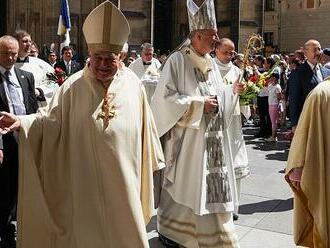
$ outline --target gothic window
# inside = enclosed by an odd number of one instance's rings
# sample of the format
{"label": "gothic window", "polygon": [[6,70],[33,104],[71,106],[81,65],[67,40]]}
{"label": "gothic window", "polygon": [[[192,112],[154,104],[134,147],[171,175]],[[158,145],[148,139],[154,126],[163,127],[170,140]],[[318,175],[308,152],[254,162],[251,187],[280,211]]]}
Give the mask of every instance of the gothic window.
{"label": "gothic window", "polygon": [[307,0],[307,8],[314,8],[315,6],[315,0]]}
{"label": "gothic window", "polygon": [[265,3],[265,11],[274,11],[275,7],[275,1],[273,0],[266,0]]}

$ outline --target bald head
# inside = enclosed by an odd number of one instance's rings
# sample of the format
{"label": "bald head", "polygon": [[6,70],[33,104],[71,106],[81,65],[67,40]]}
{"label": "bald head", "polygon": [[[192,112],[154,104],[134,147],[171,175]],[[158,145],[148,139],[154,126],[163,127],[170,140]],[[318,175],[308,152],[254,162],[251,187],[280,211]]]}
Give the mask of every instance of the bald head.
{"label": "bald head", "polygon": [[19,47],[18,41],[13,37],[8,35],[0,37],[0,65],[6,69],[6,70],[10,70],[16,61],[18,53]]}
{"label": "bald head", "polygon": [[222,63],[227,64],[229,63],[235,54],[235,46],[232,40],[231,40],[227,38],[221,38],[216,44],[216,48],[215,50],[216,56]]}
{"label": "bald head", "polygon": [[305,49],[312,46],[313,47],[317,46],[321,47],[320,43],[319,42],[319,41],[312,39],[310,40],[308,40],[304,45],[304,49]]}
{"label": "bald head", "polygon": [[234,42],[228,38],[224,38],[220,39],[216,44],[216,47],[227,46],[231,46],[235,48]]}
{"label": "bald head", "polygon": [[8,35],[6,35],[1,37],[0,38],[0,46],[4,44],[10,43],[17,44],[18,46],[18,42],[17,39],[12,36]]}
{"label": "bald head", "polygon": [[303,51],[305,55],[307,60],[311,63],[315,65],[318,63],[321,55],[321,47],[320,43],[316,40],[315,40],[311,39],[313,40],[308,40],[304,45]]}

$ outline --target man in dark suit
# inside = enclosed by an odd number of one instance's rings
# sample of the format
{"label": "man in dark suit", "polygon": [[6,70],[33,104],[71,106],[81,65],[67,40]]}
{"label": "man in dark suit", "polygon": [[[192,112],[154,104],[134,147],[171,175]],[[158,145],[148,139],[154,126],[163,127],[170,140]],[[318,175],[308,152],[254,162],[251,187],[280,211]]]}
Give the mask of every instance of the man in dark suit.
{"label": "man in dark suit", "polygon": [[79,63],[73,60],[72,59],[73,55],[73,51],[71,47],[67,46],[64,46],[61,51],[62,56],[62,60],[56,63],[54,67],[56,70],[56,68],[60,68],[64,71],[65,71],[67,75],[70,75],[82,69]]}
{"label": "man in dark suit", "polygon": [[292,126],[293,131],[294,131],[299,119],[305,100],[310,91],[316,87],[318,83],[322,82],[326,78],[330,76],[330,69],[325,68],[320,65],[319,62],[321,54],[321,47],[320,43],[316,40],[308,40],[304,45],[303,51],[306,57],[306,61],[295,70],[290,76],[288,82],[290,86],[289,99],[290,111],[290,115]]}
{"label": "man in dark suit", "polygon": [[[38,107],[37,100],[35,93],[34,78],[32,74],[14,67],[18,54],[19,45],[17,40],[13,37],[8,35],[0,38],[0,111],[8,111],[20,115],[35,113]],[[11,222],[16,215],[16,211],[18,184],[18,137],[17,133],[10,133],[0,136],[0,240],[0,248],[11,248],[16,247],[15,240],[15,227]]]}

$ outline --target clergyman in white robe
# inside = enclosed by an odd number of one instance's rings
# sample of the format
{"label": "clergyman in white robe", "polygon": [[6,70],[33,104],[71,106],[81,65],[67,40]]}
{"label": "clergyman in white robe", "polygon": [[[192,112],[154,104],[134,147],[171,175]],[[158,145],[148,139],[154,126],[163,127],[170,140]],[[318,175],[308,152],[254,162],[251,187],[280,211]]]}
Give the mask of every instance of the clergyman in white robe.
{"label": "clergyman in white robe", "polygon": [[73,75],[61,86],[52,100],[45,115],[21,116],[18,218],[18,246],[24,248],[80,248],[103,247],[116,248],[149,247],[145,227],[152,215],[153,207],[153,195],[152,172],[162,168],[163,157],[152,115],[143,87],[135,74],[126,68],[119,69],[106,92],[112,96],[111,103],[114,114],[107,127],[99,116],[102,110],[105,90],[87,65],[83,70]]}
{"label": "clergyman in white robe", "polygon": [[151,101],[151,99],[155,91],[157,84],[159,80],[159,69],[161,66],[160,62],[155,58],[151,58],[153,59],[147,64],[144,63],[141,57],[134,61],[129,65],[129,69],[131,69],[141,80],[145,88],[147,95],[149,104]]}
{"label": "clergyman in white robe", "polygon": [[[225,121],[228,117],[234,97],[232,86],[224,84],[219,71],[215,63],[207,53],[204,57],[197,54],[192,47],[186,46],[170,55],[161,73],[160,81],[157,87],[151,104],[158,132],[162,140],[166,164],[158,211],[158,230],[160,234],[176,242],[185,247],[207,247],[211,245],[218,247],[238,247],[237,238],[234,229],[232,215],[237,199],[234,170],[232,164],[227,132],[225,128]],[[218,111],[214,115],[204,114],[204,99],[209,96],[217,96],[219,107]]]}
{"label": "clergyman in white robe", "polygon": [[[235,171],[236,182],[238,198],[240,197],[241,180],[250,174],[250,171],[248,165],[248,158],[245,144],[242,131],[241,116],[239,102],[238,100],[236,108],[233,114],[232,121],[228,127],[230,130],[229,134],[231,135],[230,139],[231,143],[231,149],[233,157],[233,163]],[[231,84],[239,80],[241,74],[241,70],[231,62],[226,64],[221,62],[218,58],[214,58],[222,77],[225,84]],[[238,205],[235,205],[235,213],[238,214]]]}
{"label": "clergyman in white robe", "polygon": [[29,56],[25,60],[25,62],[19,62],[15,63],[15,67],[16,67],[29,72],[33,74],[34,76],[35,82],[35,86],[36,88],[40,88],[43,92],[46,100],[46,102],[39,103],[39,106],[45,106],[51,99],[57,90],[59,86],[55,83],[49,80],[47,76],[47,73],[54,73],[54,68],[49,64],[42,60],[38,58]]}

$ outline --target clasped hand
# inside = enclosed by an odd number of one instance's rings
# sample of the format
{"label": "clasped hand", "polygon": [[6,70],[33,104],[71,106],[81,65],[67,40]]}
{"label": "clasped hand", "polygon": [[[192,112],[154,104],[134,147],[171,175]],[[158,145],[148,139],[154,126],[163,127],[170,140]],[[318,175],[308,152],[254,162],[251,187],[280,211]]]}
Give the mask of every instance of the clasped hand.
{"label": "clasped hand", "polygon": [[13,114],[5,112],[0,112],[0,134],[2,134],[3,135],[8,133],[9,132],[17,130],[20,128],[21,123],[18,117]]}
{"label": "clasped hand", "polygon": [[209,96],[205,98],[204,103],[204,113],[207,114],[214,113],[216,112],[218,108],[218,104],[217,97],[215,96]]}

